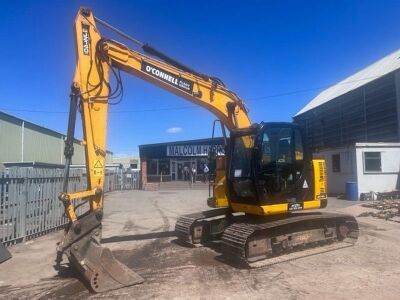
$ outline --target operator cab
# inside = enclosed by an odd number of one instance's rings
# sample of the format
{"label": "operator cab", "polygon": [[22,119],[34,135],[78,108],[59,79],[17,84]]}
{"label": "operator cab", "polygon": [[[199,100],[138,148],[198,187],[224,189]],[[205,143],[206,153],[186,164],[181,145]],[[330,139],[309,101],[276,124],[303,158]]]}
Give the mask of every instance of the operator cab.
{"label": "operator cab", "polygon": [[228,172],[228,183],[231,187],[230,198],[232,202],[238,203],[258,205],[272,204],[290,202],[302,202],[311,193],[311,189],[308,185],[310,181],[310,166],[305,165],[306,157],[305,145],[300,127],[291,123],[261,123],[245,129],[234,130],[231,134],[230,143],[231,159]]}

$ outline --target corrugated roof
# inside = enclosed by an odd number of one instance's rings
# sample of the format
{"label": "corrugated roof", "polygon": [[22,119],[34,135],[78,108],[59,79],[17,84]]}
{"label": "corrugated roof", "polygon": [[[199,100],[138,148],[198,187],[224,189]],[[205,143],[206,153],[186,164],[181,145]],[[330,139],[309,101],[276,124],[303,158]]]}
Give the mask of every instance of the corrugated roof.
{"label": "corrugated roof", "polygon": [[295,115],[297,116],[310,110],[318,106],[336,98],[368,83],[387,74],[400,68],[400,48],[398,50],[381,59],[358,72],[350,76],[322,92],[313,99],[304,107]]}

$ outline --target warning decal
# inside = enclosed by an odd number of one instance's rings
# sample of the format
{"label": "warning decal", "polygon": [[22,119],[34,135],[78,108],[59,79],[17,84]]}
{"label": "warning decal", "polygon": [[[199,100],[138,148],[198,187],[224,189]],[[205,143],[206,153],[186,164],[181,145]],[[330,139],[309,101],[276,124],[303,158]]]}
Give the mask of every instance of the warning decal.
{"label": "warning decal", "polygon": [[94,165],[94,168],[103,168],[103,166],[100,160],[97,160]]}
{"label": "warning decal", "polygon": [[99,177],[101,177],[103,174],[103,165],[100,160],[96,160],[93,166],[94,170],[93,169],[94,176]]}
{"label": "warning decal", "polygon": [[303,187],[304,189],[309,188],[309,187],[306,180],[305,180],[303,184]]}

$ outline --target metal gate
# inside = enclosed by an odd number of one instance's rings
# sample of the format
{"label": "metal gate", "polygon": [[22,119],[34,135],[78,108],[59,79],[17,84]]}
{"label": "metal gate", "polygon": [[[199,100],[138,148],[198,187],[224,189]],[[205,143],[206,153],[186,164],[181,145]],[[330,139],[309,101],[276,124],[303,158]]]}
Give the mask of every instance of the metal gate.
{"label": "metal gate", "polygon": [[115,171],[106,171],[106,175],[104,188],[105,192],[110,192],[116,190],[127,190],[140,189],[140,172],[138,171],[119,169]]}
{"label": "metal gate", "polygon": [[[63,169],[43,169],[21,168],[13,168],[4,172],[0,172],[0,241],[7,245],[13,244],[42,235],[54,230],[64,227],[68,222],[64,212],[63,204],[58,200],[58,194],[62,191]],[[130,171],[118,170],[106,172],[104,191],[109,192],[116,190],[139,189],[139,171]],[[69,183],[69,192],[81,191],[86,189],[86,177],[80,169],[72,169],[70,172]],[[76,212],[79,215],[88,209],[88,205],[86,204],[78,207]],[[80,202],[76,199],[76,205]]]}

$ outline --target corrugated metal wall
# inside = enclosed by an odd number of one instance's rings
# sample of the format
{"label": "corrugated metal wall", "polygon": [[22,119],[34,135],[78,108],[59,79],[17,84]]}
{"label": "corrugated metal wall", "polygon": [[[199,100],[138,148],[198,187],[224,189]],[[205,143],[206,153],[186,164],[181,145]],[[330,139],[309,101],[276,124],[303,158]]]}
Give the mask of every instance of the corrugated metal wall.
{"label": "corrugated metal wall", "polygon": [[[82,145],[75,143],[74,146],[74,155],[72,158],[72,164],[84,164],[85,162],[85,157],[84,148]],[[64,162],[64,154],[63,156],[63,164]]]}
{"label": "corrugated metal wall", "polygon": [[[55,164],[64,164],[64,140],[65,136],[57,132],[39,126],[4,113],[0,112],[0,169],[2,166],[1,162],[31,162],[31,161]],[[84,164],[85,160],[84,147],[78,143],[74,143],[74,155],[72,161],[73,164]],[[112,163],[112,152],[107,152],[106,157],[106,161]]]}
{"label": "corrugated metal wall", "polygon": [[301,125],[305,130],[309,144],[314,151],[322,149],[353,145],[357,142],[399,142],[399,129],[397,110],[396,83],[394,73],[391,73],[366,85],[339,97],[294,118],[295,122]]}
{"label": "corrugated metal wall", "polygon": [[21,157],[22,157],[21,152],[22,148],[21,141],[22,141],[21,136],[22,132],[21,128],[22,122],[20,123],[14,120],[4,117],[2,119],[0,114],[0,162],[5,161],[20,161]]}
{"label": "corrugated metal wall", "polygon": [[23,161],[30,161],[43,162],[57,164],[61,164],[61,145],[64,143],[61,136],[57,137],[52,135],[45,134],[41,132],[37,131],[26,126],[24,129],[24,148]]}

